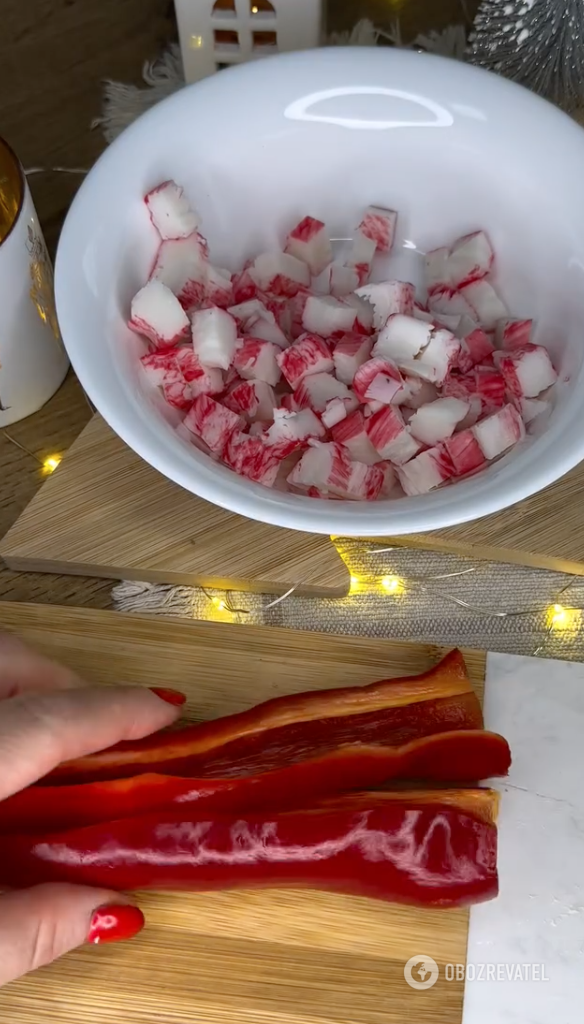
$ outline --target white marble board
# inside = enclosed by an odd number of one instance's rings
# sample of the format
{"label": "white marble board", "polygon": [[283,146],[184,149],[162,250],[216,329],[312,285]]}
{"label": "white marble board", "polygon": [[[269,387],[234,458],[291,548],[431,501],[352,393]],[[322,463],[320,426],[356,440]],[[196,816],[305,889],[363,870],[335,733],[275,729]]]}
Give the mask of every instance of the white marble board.
{"label": "white marble board", "polygon": [[[584,665],[493,654],[488,656],[485,695],[485,718],[487,727],[504,735],[510,743],[514,762],[508,779],[496,784],[503,794],[499,824],[500,895],[498,900],[472,908],[467,961],[479,975],[479,964],[542,965],[534,974],[549,980],[466,980],[463,1024],[580,1024],[584,1019]],[[520,971],[523,979],[530,971]]]}

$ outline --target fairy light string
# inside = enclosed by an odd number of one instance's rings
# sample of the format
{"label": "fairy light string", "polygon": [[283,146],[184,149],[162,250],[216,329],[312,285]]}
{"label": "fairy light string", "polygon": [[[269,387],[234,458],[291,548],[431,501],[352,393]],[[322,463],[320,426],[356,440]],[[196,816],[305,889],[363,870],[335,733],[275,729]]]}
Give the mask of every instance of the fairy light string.
{"label": "fairy light string", "polygon": [[50,475],[57,469],[62,460],[63,456],[61,453],[57,453],[51,454],[44,458],[40,457],[20,442],[5,430],[1,432],[7,440],[35,461],[39,465],[43,475]]}
{"label": "fairy light string", "polygon": [[[533,619],[536,626],[541,618],[545,616],[545,627],[542,639],[531,653],[535,656],[546,653],[548,643],[553,634],[561,634],[566,641],[577,641],[582,635],[584,605],[567,606],[560,602],[576,583],[584,584],[584,578],[570,574],[554,593],[551,602],[548,597],[545,603],[534,601],[523,607],[505,609],[467,600],[448,590],[444,585],[444,581],[479,574],[494,563],[484,563],[468,566],[463,569],[440,573],[414,574],[398,572],[377,576],[375,572],[364,575],[359,574],[350,558],[341,549],[340,553],[350,568],[351,574],[350,594],[355,595],[380,588],[389,596],[407,598],[408,592],[421,591],[440,601],[451,603],[468,614],[494,620],[521,619]],[[375,561],[378,556],[405,551],[401,546],[380,544],[367,548],[364,553]],[[341,538],[336,538],[338,550]]]}
{"label": "fairy light string", "polygon": [[[461,610],[461,626],[457,642],[468,640],[463,635],[463,615],[475,616],[494,621],[521,619],[533,622],[533,631],[541,634],[536,646],[526,653],[549,655],[549,644],[559,638],[566,643],[575,642],[582,633],[584,605],[571,607],[560,603],[577,582],[584,586],[584,579],[576,576],[565,577],[545,603],[533,601],[524,607],[504,609],[466,600],[448,589],[449,581],[480,576],[481,572],[492,569],[494,563],[474,564],[457,570],[419,574],[405,573],[400,571],[368,572],[354,567],[355,559],[347,562],[351,569],[349,593],[346,598],[320,598],[315,607],[349,611],[353,609],[356,616],[367,617],[367,598],[376,596],[387,600],[388,608],[416,615],[416,606],[412,598],[417,593],[422,592],[439,605],[446,601]],[[275,624],[267,614],[270,610],[289,602],[297,588],[293,586],[285,593],[267,602],[263,596],[231,591],[211,592],[204,588],[193,589],[192,616],[227,621]],[[373,556],[399,550],[395,548],[362,549],[361,554]],[[203,593],[207,606],[201,612],[195,596]],[[281,620],[281,624],[290,624],[285,612],[286,618]],[[294,617],[292,606],[288,604],[290,616]],[[242,602],[248,603],[247,608],[240,607]],[[317,619],[313,628],[319,628]],[[301,602],[308,599],[300,595]]]}
{"label": "fairy light string", "polygon": [[[485,562],[469,565],[469,560],[420,550],[396,548],[391,563],[376,564],[376,557],[368,555],[367,543],[336,538],[337,547],[351,574],[349,593],[344,597],[317,597],[302,592],[300,585],[274,597],[253,592],[124,581],[115,587],[112,593],[115,608],[120,611],[325,632],[332,634],[409,640],[445,646],[464,646],[517,654],[584,660],[584,578],[496,562]],[[534,582],[541,592],[541,600],[533,600]],[[480,604],[474,595],[484,593],[489,603]],[[502,604],[493,608],[493,592],[500,596]],[[421,570],[427,567],[435,571],[406,571],[407,566]],[[444,600],[445,593],[455,601]]]}
{"label": "fairy light string", "polygon": [[[539,606],[505,611],[482,605],[478,606],[457,597],[440,588],[439,592],[440,596],[453,601],[459,606],[477,614],[500,618],[505,618],[513,616],[538,614],[542,612],[551,612],[551,623],[561,629],[568,619],[567,610],[561,605],[555,602],[550,606],[548,602],[543,606]],[[461,570],[445,573],[426,575],[415,575],[388,577],[382,578],[381,583],[384,584],[384,579],[399,580],[405,589],[406,585],[417,585],[423,587],[429,583],[463,576],[480,571],[481,566],[474,565]],[[374,556],[399,550],[396,546],[386,547],[376,547],[367,549],[367,554]],[[568,580],[557,593],[558,600],[580,577],[571,574]],[[580,608],[571,611],[580,611],[584,610]]]}
{"label": "fairy light string", "polygon": [[[350,541],[337,537],[331,538],[351,574],[348,597],[314,599],[314,624],[318,629],[318,610],[333,607],[339,612],[352,612],[355,617],[368,617],[367,598],[382,596],[387,603],[387,636],[392,635],[391,608],[409,616],[412,624],[423,616],[414,596],[423,594],[437,606],[444,603],[461,611],[461,627],[454,642],[472,643],[472,637],[465,636],[462,615],[473,616],[488,621],[522,620],[533,623],[531,631],[537,634],[537,645],[527,652],[536,655],[549,655],[550,647],[557,653],[573,651],[584,659],[584,592],[580,603],[566,604],[566,595],[578,582],[584,589],[584,577],[567,575],[545,601],[531,601],[523,607],[503,608],[468,599],[455,592],[450,584],[479,577],[493,567],[493,563],[482,562],[447,571],[420,573],[405,572],[398,567],[399,560],[407,550],[403,546]],[[226,589],[217,591],[202,587],[157,587],[147,596],[131,597],[129,601],[136,601],[136,610],[155,611],[164,610],[170,613],[227,622],[289,624],[285,612],[273,621],[273,614],[293,599],[299,587],[295,586],[269,600],[264,596]],[[54,453],[42,458],[4,429],[3,437],[36,462],[43,476],[51,474],[61,462],[62,453]],[[393,565],[379,565],[380,556],[392,556]],[[426,553],[418,552],[418,559],[423,560]],[[344,623],[338,622],[338,632],[342,631]],[[297,600],[306,601],[300,594]]]}

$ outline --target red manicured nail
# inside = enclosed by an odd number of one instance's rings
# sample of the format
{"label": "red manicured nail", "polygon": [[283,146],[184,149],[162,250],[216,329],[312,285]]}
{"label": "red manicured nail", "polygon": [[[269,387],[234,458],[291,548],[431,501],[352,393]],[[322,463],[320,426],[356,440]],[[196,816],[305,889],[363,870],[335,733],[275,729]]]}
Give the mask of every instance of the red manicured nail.
{"label": "red manicured nail", "polygon": [[91,920],[87,942],[93,944],[116,942],[132,938],[140,932],[146,923],[143,913],[138,907],[128,904],[103,906],[95,911]]}
{"label": "red manicured nail", "polygon": [[161,699],[166,702],[176,706],[183,705],[187,699],[186,695],[179,691],[173,689],[167,688],[150,687],[151,691],[157,695]]}

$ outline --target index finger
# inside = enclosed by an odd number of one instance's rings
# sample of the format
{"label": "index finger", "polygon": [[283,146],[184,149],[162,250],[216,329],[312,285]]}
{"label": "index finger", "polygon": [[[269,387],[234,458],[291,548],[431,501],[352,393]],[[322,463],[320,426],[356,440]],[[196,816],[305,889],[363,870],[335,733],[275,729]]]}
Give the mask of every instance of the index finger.
{"label": "index finger", "polygon": [[179,709],[164,701],[147,688],[133,687],[115,687],[99,688],[81,687],[76,689],[39,693],[28,693],[8,699],[0,705],[0,800],[35,782],[62,762],[98,751],[122,741],[139,739],[172,723],[179,714]]}
{"label": "index finger", "polygon": [[0,701],[27,691],[40,690],[67,689],[84,685],[74,672],[28,648],[22,641],[12,635],[0,633]]}

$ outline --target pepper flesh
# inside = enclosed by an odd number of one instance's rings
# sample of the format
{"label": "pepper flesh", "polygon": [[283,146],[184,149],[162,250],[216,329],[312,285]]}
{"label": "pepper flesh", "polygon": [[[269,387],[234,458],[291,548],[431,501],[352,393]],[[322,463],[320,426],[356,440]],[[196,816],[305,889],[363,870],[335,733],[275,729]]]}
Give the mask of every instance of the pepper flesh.
{"label": "pepper flesh", "polygon": [[507,742],[498,735],[480,730],[458,730],[426,737],[401,747],[391,748],[379,745],[350,744],[278,770],[234,778],[183,778],[149,773],[123,779],[66,786],[31,786],[0,803],[0,834],[13,831],[34,832],[45,828],[53,831],[142,814],[188,804],[218,812],[299,807],[329,795],[378,786],[402,779],[422,779],[433,782],[470,782],[507,774],[511,758]]}
{"label": "pepper flesh", "polygon": [[180,811],[126,819],[42,837],[13,836],[4,840],[0,872],[0,885],[18,887],[56,881],[119,889],[186,889],[194,891],[272,886],[320,889],[422,906],[456,907],[495,897],[498,890],[496,862],[497,832],[495,825],[450,804],[440,805],[437,791],[436,805],[387,799],[386,795],[361,794],[335,806],[275,814],[195,815]]}
{"label": "pepper flesh", "polygon": [[472,689],[461,652],[453,651],[431,670],[418,676],[380,681],[367,686],[308,692],[274,699],[244,712],[178,730],[166,731],[138,741],[123,743],[104,751],[62,764],[46,778],[46,785],[120,778],[146,772],[207,777],[227,777],[285,767],[294,761],[325,752],[344,743],[382,743],[388,746],[404,745],[424,736],[460,729],[480,729],[484,725],[480,705]]}
{"label": "pepper flesh", "polygon": [[347,810],[367,806],[373,796],[376,802],[400,804],[412,807],[430,806],[435,807],[453,807],[478,820],[495,825],[497,821],[500,804],[500,794],[493,789],[476,787],[461,789],[423,789],[415,790],[409,789],[371,793],[358,792],[319,801],[318,806],[324,808],[340,807]]}

